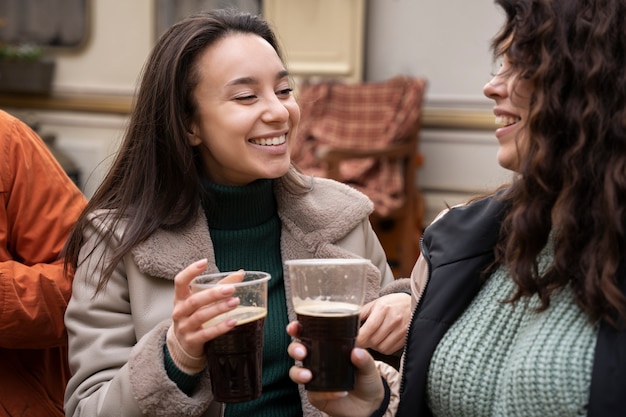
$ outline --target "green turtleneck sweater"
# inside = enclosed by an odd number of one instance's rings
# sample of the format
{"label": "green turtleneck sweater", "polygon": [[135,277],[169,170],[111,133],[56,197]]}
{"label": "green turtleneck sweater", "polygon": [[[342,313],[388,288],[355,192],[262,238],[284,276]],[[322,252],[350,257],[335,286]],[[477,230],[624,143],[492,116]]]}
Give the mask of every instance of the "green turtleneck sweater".
{"label": "green turtleneck sweater", "polygon": [[302,410],[297,385],[289,379],[288,372],[292,362],[286,353],[290,339],[285,330],[288,321],[280,244],[281,223],[279,219],[271,180],[259,180],[245,186],[223,186],[203,181],[203,187],[207,191],[203,203],[214,248],[217,267],[221,271],[232,271],[240,269],[265,271],[271,274],[268,290],[268,310],[264,330],[263,369],[263,391],[260,398],[250,402],[226,405],[225,416],[242,416],[246,415],[279,417],[284,416],[302,416]]}

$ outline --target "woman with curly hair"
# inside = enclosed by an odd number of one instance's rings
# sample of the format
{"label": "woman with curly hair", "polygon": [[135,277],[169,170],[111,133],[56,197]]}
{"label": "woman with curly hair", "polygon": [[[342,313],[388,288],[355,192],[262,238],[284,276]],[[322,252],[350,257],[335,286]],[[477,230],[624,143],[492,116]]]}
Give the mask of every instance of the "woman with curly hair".
{"label": "woman with curly hair", "polygon": [[[421,254],[413,273],[415,306],[404,354],[400,388],[378,377],[370,357],[361,349],[353,350],[353,361],[360,375],[358,388],[348,394],[309,394],[310,401],[333,416],[396,414],[400,416],[624,416],[626,376],[626,30],[626,2],[622,0],[495,0],[506,13],[506,22],[492,41],[494,56],[502,61],[499,71],[484,88],[484,94],[495,102],[499,164],[515,172],[511,184],[489,196],[449,210],[425,230]],[[307,382],[310,371],[293,366],[290,376],[297,382]],[[296,360],[307,355],[303,345],[294,342],[288,350]],[[287,330],[297,336],[298,326],[292,323]]]}

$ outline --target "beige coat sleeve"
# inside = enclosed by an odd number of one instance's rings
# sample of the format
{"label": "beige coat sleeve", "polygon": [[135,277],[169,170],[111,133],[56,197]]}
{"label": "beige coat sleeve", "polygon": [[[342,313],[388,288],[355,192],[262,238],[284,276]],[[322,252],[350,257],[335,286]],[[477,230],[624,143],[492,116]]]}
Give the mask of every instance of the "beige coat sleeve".
{"label": "beige coat sleeve", "polygon": [[[116,241],[96,244],[98,235],[104,231],[105,225],[92,219],[92,227],[85,236],[86,242],[81,254],[83,260],[86,253],[92,255],[77,268],[71,297],[65,317],[69,338],[69,356],[72,376],[68,382],[65,399],[65,412],[68,417],[122,416],[130,417],[161,416],[166,415],[201,416],[212,398],[207,374],[191,398],[183,393],[167,375],[164,365],[163,348],[166,333],[170,323],[166,320],[156,324],[138,340],[137,320],[139,316],[157,315],[153,312],[132,311],[128,274],[134,267],[129,254],[116,269],[108,282],[106,290],[94,297],[94,293],[101,269],[97,263],[100,256],[112,249]],[[170,314],[171,306],[162,307]]]}

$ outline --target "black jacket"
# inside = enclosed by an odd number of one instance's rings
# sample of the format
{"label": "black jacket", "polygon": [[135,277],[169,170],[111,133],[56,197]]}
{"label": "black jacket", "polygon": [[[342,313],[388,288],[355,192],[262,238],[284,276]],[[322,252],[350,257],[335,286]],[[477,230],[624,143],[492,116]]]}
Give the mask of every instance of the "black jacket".
{"label": "black jacket", "polygon": [[[427,375],[432,355],[439,342],[448,329],[465,310],[480,289],[483,281],[481,273],[494,259],[493,248],[497,241],[501,222],[506,211],[505,205],[500,201],[491,197],[451,210],[442,218],[428,227],[424,233],[422,241],[422,255],[429,265],[429,278],[410,324],[405,349],[404,367],[401,381],[400,404],[397,417],[417,416],[422,417],[432,415],[426,404],[426,393]],[[606,323],[601,322],[595,352],[588,412],[588,417],[622,417],[626,415],[626,330],[618,331]],[[621,291],[626,294],[626,271],[623,265],[618,274]]]}

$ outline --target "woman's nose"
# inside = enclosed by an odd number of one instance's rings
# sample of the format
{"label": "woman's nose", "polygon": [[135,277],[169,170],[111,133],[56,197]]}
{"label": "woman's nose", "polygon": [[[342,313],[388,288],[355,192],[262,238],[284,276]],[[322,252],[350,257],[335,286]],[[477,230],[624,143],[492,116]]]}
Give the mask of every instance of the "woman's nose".
{"label": "woman's nose", "polygon": [[492,99],[501,98],[507,95],[507,89],[505,80],[500,71],[483,87],[483,92],[486,97]]}
{"label": "woman's nose", "polygon": [[273,122],[278,121],[283,122],[289,119],[289,111],[282,101],[278,97],[274,96],[268,99],[267,103],[266,108],[263,114],[263,119],[267,122]]}

